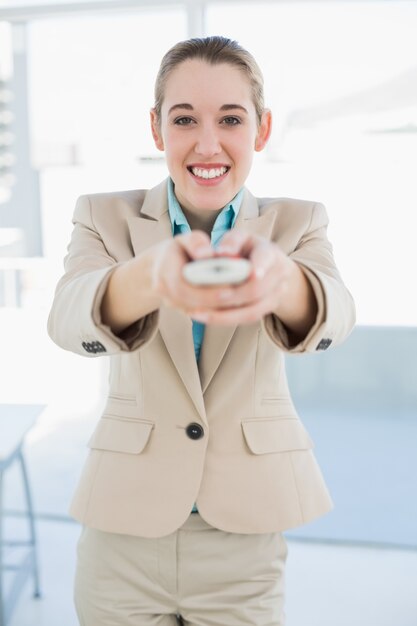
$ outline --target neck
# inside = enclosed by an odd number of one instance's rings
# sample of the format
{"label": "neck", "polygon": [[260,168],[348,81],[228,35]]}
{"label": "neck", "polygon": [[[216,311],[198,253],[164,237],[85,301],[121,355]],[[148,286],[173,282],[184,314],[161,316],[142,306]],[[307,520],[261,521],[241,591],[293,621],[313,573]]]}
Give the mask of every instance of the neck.
{"label": "neck", "polygon": [[221,209],[216,211],[205,211],[202,213],[197,213],[193,212],[188,209],[182,209],[184,214],[190,226],[191,230],[201,230],[209,235],[210,235],[215,222],[217,217],[221,211]]}

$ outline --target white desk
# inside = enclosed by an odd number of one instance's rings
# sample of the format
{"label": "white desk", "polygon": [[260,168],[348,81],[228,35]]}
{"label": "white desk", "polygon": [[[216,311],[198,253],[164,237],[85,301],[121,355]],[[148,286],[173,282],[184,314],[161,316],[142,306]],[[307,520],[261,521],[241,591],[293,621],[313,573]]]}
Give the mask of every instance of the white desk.
{"label": "white desk", "polygon": [[[35,423],[38,417],[44,408],[44,405],[12,405],[0,404],[0,626],[6,626],[15,605],[28,576],[33,576],[34,584],[34,597],[40,597],[36,538],[31,494],[26,467],[23,454],[23,447],[26,435]],[[26,512],[29,528],[29,539],[25,541],[3,540],[2,529],[4,515],[3,506],[3,483],[5,471],[16,461],[20,466],[26,503]],[[8,566],[5,560],[6,547],[23,547],[26,555],[17,566]],[[4,595],[3,575],[8,570],[14,570],[14,578],[7,599]]]}

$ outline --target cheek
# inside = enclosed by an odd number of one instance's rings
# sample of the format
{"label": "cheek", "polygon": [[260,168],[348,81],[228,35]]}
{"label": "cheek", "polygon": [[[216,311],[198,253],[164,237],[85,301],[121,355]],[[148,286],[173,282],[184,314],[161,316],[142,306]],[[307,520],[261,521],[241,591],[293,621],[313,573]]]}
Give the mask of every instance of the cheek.
{"label": "cheek", "polygon": [[252,161],[254,151],[255,143],[255,137],[254,132],[248,131],[239,135],[234,143],[234,150],[240,161],[243,162],[248,163]]}
{"label": "cheek", "polygon": [[248,147],[243,148],[241,144],[239,151],[238,153],[237,151],[238,164],[239,162],[243,170],[249,170],[253,160],[253,150],[248,148]]}
{"label": "cheek", "polygon": [[176,159],[174,158],[179,158],[184,151],[185,150],[184,141],[183,141],[172,133],[167,133],[165,137],[165,149],[167,158]]}

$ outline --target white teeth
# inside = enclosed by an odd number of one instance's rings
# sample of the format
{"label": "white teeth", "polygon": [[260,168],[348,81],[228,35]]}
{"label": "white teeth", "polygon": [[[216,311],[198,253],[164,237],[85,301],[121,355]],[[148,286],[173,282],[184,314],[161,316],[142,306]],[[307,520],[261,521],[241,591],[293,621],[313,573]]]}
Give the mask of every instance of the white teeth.
{"label": "white teeth", "polygon": [[211,179],[222,176],[227,172],[228,168],[226,167],[207,169],[200,168],[194,167],[196,168],[191,168],[192,173],[196,176],[205,179]]}

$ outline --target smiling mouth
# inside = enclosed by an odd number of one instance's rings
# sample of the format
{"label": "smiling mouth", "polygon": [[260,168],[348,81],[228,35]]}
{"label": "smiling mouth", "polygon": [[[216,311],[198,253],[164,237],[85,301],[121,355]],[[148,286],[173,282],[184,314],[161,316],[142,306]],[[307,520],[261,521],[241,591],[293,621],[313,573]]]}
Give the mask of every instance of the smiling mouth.
{"label": "smiling mouth", "polygon": [[205,180],[219,178],[225,175],[230,169],[230,167],[226,166],[215,168],[203,168],[191,166],[187,167],[188,171],[198,178],[205,179]]}

